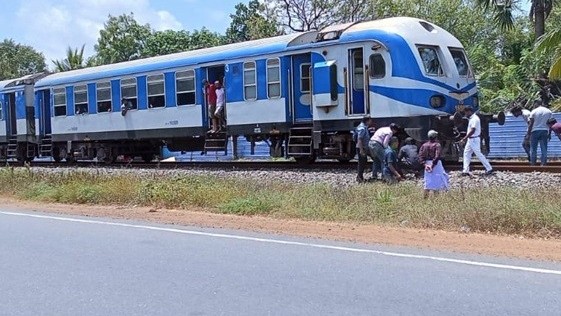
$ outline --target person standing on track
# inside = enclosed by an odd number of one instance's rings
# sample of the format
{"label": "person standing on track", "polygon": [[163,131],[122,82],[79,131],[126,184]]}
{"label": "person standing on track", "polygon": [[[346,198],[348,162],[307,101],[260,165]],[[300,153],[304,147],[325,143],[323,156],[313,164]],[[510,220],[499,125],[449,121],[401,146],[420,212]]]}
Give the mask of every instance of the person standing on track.
{"label": "person standing on track", "polygon": [[437,141],[438,133],[431,129],[428,133],[428,138],[429,140],[422,145],[419,151],[419,162],[423,165],[425,170],[424,175],[424,198],[427,199],[431,191],[435,194],[440,191],[447,190],[449,189],[449,179],[448,175],[445,171],[441,161],[441,144]]}
{"label": "person standing on track", "polygon": [[539,106],[532,110],[530,115],[527,133],[527,137],[529,137],[531,150],[530,155],[531,157],[530,164],[535,166],[537,159],[537,149],[539,143],[540,149],[541,154],[540,161],[542,166],[546,165],[547,161],[547,150],[549,131],[549,127],[547,126],[547,122],[552,116],[552,112],[540,101],[536,101],[535,104]]}
{"label": "person standing on track", "polygon": [[464,109],[466,117],[469,119],[466,136],[459,143],[465,144],[463,156],[463,169],[462,176],[471,176],[470,171],[470,165],[472,156],[474,153],[486,169],[485,175],[490,175],[494,173],[494,171],[486,157],[485,157],[481,151],[481,125],[479,117],[475,114],[472,106],[468,105]]}
{"label": "person standing on track", "polygon": [[[530,111],[519,106],[516,106],[511,109],[511,112],[515,118],[516,117],[522,116],[527,125],[528,123],[529,125],[529,120],[531,112]],[[531,162],[530,147],[530,139],[529,135],[525,135],[524,140],[523,138],[522,146],[527,155],[528,161]]]}
{"label": "person standing on track", "polygon": [[547,121],[547,124],[549,128],[549,134],[548,139],[551,140],[551,132],[553,132],[561,141],[561,123],[557,122],[557,120],[553,117]]}
{"label": "person standing on track", "polygon": [[358,157],[357,176],[356,180],[360,183],[366,182],[363,176],[369,154],[369,149],[368,145],[370,138],[369,128],[374,126],[374,120],[369,116],[364,116],[362,119],[360,124],[356,127],[355,134],[356,150]]}

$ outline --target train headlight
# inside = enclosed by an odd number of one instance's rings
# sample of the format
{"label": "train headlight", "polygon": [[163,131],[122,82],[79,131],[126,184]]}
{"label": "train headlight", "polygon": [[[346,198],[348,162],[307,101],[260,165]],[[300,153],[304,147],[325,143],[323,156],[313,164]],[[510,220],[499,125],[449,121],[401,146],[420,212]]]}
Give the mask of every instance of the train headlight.
{"label": "train headlight", "polygon": [[432,96],[430,99],[430,103],[431,107],[435,108],[439,108],[444,106],[445,104],[445,99],[444,97],[440,95],[435,95],[437,96]]}

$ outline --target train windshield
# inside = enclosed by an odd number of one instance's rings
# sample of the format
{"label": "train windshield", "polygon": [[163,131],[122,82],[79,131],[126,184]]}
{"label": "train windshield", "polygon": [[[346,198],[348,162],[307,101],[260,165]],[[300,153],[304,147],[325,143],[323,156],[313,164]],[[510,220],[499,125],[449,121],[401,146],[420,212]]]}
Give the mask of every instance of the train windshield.
{"label": "train windshield", "polygon": [[455,48],[449,48],[451,54],[453,58],[455,65],[460,76],[466,76],[466,77],[470,75],[469,65],[468,65],[464,50],[463,49]]}
{"label": "train windshield", "polygon": [[428,46],[421,46],[423,47],[418,47],[418,49],[425,71],[428,75],[439,76],[443,75],[441,64],[439,58],[437,48]]}

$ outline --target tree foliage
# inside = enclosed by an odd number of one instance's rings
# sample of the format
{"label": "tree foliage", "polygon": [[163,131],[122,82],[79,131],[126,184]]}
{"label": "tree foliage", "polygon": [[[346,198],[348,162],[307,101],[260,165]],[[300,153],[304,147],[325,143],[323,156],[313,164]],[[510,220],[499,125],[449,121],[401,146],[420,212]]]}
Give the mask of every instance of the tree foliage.
{"label": "tree foliage", "polygon": [[276,20],[272,17],[267,17],[265,13],[266,11],[266,6],[257,0],[251,0],[247,6],[243,3],[240,3],[235,6],[236,13],[230,15],[231,21],[225,36],[228,43],[240,42],[274,36],[282,34],[278,28]]}
{"label": "tree foliage", "polygon": [[84,68],[84,60],[83,56],[85,45],[85,43],[81,48],[79,52],[77,47],[73,50],[71,47],[67,47],[66,58],[62,60],[52,60],[55,67],[55,71],[62,72],[77,69]]}
{"label": "tree foliage", "polygon": [[137,59],[143,57],[143,52],[146,46],[146,42],[152,31],[149,24],[143,25],[139,24],[134,18],[133,12],[129,15],[124,14],[117,17],[109,15],[108,20],[104,25],[104,29],[100,30],[100,36],[97,43],[94,47],[97,54],[98,63],[107,64],[120,62]]}
{"label": "tree foliage", "polygon": [[6,39],[2,42],[0,42],[0,80],[18,78],[30,74],[42,72],[46,70],[46,66],[45,59],[42,53],[40,53],[30,46],[22,45],[17,43],[11,39]]}
{"label": "tree foliage", "polygon": [[164,30],[166,31],[157,31],[152,33],[146,40],[146,44],[142,52],[142,57],[149,57],[181,52],[191,49],[191,38],[189,32],[181,30],[183,31]]}

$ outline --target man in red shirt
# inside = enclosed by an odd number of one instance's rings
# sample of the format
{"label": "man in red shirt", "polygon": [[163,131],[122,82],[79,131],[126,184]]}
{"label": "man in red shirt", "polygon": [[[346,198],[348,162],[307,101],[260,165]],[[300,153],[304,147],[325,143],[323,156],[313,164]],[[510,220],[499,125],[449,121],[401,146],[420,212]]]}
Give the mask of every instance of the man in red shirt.
{"label": "man in red shirt", "polygon": [[216,104],[217,100],[216,89],[215,85],[208,82],[205,78],[203,81],[204,88],[204,92],[208,110],[208,114],[211,120],[211,128],[210,132],[214,133],[217,131],[218,123],[218,118],[215,114],[216,110]]}
{"label": "man in red shirt", "polygon": [[555,118],[551,117],[547,122],[548,127],[549,125],[549,139],[551,139],[551,132],[553,131],[557,137],[561,140],[561,123],[557,122]]}

